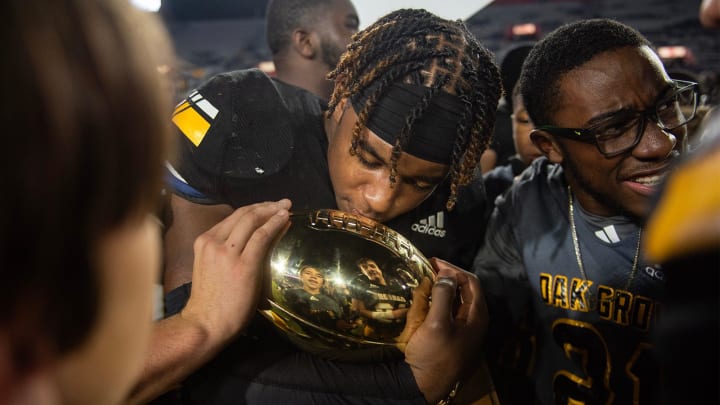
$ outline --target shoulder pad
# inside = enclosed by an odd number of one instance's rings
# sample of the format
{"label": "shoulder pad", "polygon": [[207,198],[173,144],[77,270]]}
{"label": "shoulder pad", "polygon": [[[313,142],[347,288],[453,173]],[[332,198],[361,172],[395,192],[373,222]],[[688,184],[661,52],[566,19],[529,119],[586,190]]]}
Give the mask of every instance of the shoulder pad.
{"label": "shoulder pad", "polygon": [[288,161],[292,153],[294,139],[291,114],[272,80],[258,69],[247,69],[216,75],[201,87],[191,92],[188,97],[175,108],[172,119],[183,135],[183,140],[189,143],[193,162],[204,170],[213,174],[238,178],[258,178],[278,172]]}

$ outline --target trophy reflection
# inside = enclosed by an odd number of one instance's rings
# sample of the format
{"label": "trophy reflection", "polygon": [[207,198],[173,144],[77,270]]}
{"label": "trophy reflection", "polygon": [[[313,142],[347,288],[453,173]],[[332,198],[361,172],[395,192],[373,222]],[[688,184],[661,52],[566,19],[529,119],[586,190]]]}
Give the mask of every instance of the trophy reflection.
{"label": "trophy reflection", "polygon": [[392,278],[388,284],[381,269],[373,259],[362,257],[356,262],[363,275],[358,275],[351,284],[352,297],[352,310],[364,321],[363,336],[383,340],[391,339],[397,337],[397,325],[403,324],[412,298],[411,292],[407,285],[402,284],[396,279]]}
{"label": "trophy reflection", "polygon": [[[430,282],[435,279],[432,268],[426,258],[404,237],[386,226],[366,218],[336,210],[325,209],[291,215],[289,228],[277,241],[270,254],[268,264],[272,281],[268,298],[270,309],[261,311],[285,336],[302,349],[330,358],[354,361],[373,361],[402,355],[396,346],[401,340],[416,296],[425,298],[422,306],[426,309]],[[417,290],[421,284],[429,286],[420,295]]]}

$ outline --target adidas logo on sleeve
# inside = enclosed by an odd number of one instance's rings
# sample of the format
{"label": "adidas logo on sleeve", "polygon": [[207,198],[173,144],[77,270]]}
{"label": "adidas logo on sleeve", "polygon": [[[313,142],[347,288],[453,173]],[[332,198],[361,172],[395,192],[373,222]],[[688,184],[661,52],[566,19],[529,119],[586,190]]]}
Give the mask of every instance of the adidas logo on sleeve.
{"label": "adidas logo on sleeve", "polygon": [[439,211],[435,214],[431,215],[424,219],[422,219],[417,222],[412,224],[411,229],[412,231],[440,238],[444,238],[446,234],[446,230],[444,228],[444,211]]}

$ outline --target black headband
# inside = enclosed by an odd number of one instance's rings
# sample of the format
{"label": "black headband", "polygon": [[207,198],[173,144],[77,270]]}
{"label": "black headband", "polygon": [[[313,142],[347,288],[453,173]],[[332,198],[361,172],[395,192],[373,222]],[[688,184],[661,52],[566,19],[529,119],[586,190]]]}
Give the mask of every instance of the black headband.
{"label": "black headband", "polygon": [[[458,97],[441,91],[433,97],[426,111],[412,125],[408,144],[403,146],[403,151],[422,159],[437,163],[446,164],[452,164],[452,153],[457,135],[457,129],[461,119],[464,108],[464,102]],[[430,88],[419,85],[411,85],[403,83],[394,83],[385,90],[370,112],[367,127],[385,141],[393,145],[404,126],[407,118]],[[376,90],[376,85],[371,85],[361,92],[351,97],[351,102],[356,113],[360,112],[370,96]]]}

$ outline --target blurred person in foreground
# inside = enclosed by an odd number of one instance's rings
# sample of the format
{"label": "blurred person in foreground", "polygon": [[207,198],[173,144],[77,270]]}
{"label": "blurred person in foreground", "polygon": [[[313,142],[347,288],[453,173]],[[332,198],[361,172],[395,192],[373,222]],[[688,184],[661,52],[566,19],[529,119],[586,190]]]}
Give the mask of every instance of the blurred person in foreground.
{"label": "blurred person in foreground", "polygon": [[334,81],[327,78],[327,74],[335,68],[352,35],[358,31],[359,21],[355,8],[350,0],[270,0],[266,12],[266,39],[271,51],[277,80],[304,89],[325,100],[329,99],[334,87]]}
{"label": "blurred person in foreground", "polygon": [[510,403],[642,403],[657,404],[662,394],[661,373],[653,348],[653,332],[666,288],[659,266],[646,258],[641,249],[646,221],[656,189],[686,148],[686,126],[697,103],[697,84],[671,80],[649,42],[632,27],[607,19],[593,19],[574,22],[556,29],[535,45],[526,59],[520,81],[523,99],[533,125],[532,140],[543,153],[496,202],[484,245],[476,259],[474,269],[480,279],[487,298],[490,315],[488,349],[500,398]]}
{"label": "blurred person in foreground", "polygon": [[[664,403],[720,403],[720,391],[717,384],[720,377],[720,209],[720,189],[716,181],[720,168],[720,116],[716,110],[707,114],[699,129],[701,136],[692,156],[684,160],[665,182],[647,226],[646,252],[649,257],[663,264],[662,274],[668,287],[662,316],[657,329],[658,351],[664,374]],[[701,4],[700,21],[708,28],[720,29],[720,0],[706,0]]]}
{"label": "blurred person in foreground", "polygon": [[[171,108],[170,87],[156,69],[162,64],[171,62],[172,53],[166,33],[159,22],[122,0],[8,1],[0,5],[3,18],[0,39],[6,57],[0,65],[1,77],[11,78],[4,86],[9,95],[1,110],[2,121],[19,132],[5,136],[3,166],[0,185],[4,191],[0,256],[3,283],[0,298],[0,402],[12,404],[121,404],[141,371],[152,330],[153,287],[161,265],[159,228],[152,215],[158,208],[164,160],[169,156],[170,130],[165,118]],[[247,217],[256,221],[236,227],[248,235],[271,218],[247,249],[266,244],[288,217],[274,215],[280,208],[265,209],[264,214],[252,213]],[[209,263],[218,248],[213,243],[195,256],[199,266]],[[253,275],[251,267],[237,270],[237,276]],[[239,255],[228,259],[228,264],[248,258]],[[219,232],[210,231],[214,241]]]}
{"label": "blurred person in foreground", "polygon": [[[165,239],[165,296],[169,314],[205,310],[216,321],[207,332],[209,339],[190,339],[170,332],[158,337],[141,388],[156,394],[181,383],[181,401],[203,403],[414,403],[435,402],[450,395],[455,385],[481,366],[477,341],[485,326],[484,302],[475,277],[457,267],[471,263],[483,231],[475,222],[484,215],[484,195],[469,188],[482,151],[488,144],[501,88],[499,73],[490,54],[460,21],[444,20],[424,10],[403,9],[390,13],[356,34],[330,77],[336,84],[326,111],[319,97],[270,79],[254,68],[218,75],[198,89],[177,107],[172,119],[177,128],[181,158],[172,168],[172,216]],[[289,197],[295,210],[333,208],[379,221],[407,237],[425,256],[443,258],[432,261],[439,278],[432,291],[432,305],[425,321],[416,325],[415,333],[400,345],[405,357],[358,364],[334,361],[304,352],[288,343],[264,317],[257,316],[251,328],[241,335],[235,320],[237,311],[222,298],[238,294],[219,282],[212,292],[217,301],[202,308],[192,305],[197,291],[192,246],[196,237],[238,208],[258,201],[272,201]],[[463,297],[459,308],[452,305],[455,295]]]}

